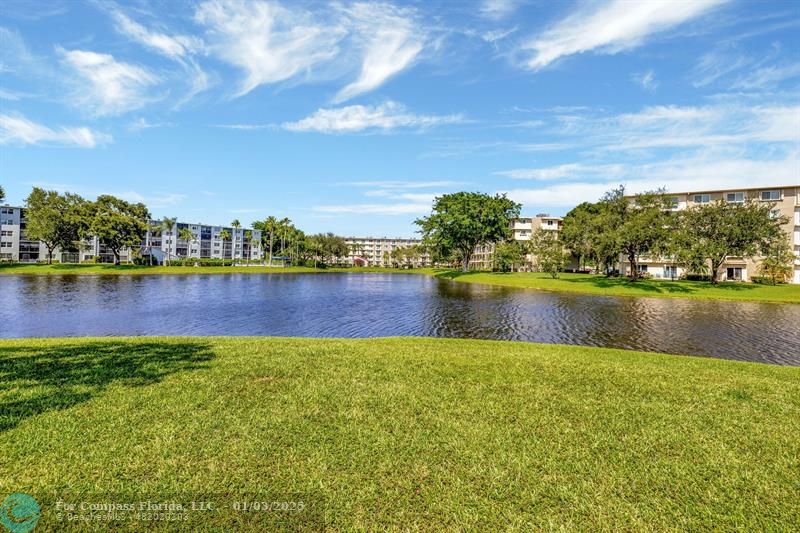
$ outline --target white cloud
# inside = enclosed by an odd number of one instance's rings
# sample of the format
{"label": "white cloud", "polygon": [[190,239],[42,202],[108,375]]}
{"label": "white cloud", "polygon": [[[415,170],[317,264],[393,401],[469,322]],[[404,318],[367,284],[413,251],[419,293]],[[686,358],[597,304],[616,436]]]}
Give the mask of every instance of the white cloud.
{"label": "white cloud", "polygon": [[355,105],[332,109],[319,109],[310,116],[295,122],[287,122],[282,124],[283,128],[290,131],[311,131],[325,133],[345,133],[366,130],[390,130],[398,128],[407,128],[422,129],[440,125],[463,122],[465,118],[461,115],[419,115],[409,112],[401,104],[390,101],[376,106]]}
{"label": "white cloud", "polygon": [[150,30],[129,17],[119,9],[111,7],[110,12],[118,31],[160,54],[173,59],[180,59],[202,48],[202,41],[196,37],[179,35],[171,36],[163,33]]}
{"label": "white cloud", "polygon": [[137,203],[142,202],[149,208],[160,208],[173,206],[183,202],[188,197],[184,194],[176,193],[158,193],[150,195],[143,195],[134,191],[124,191],[120,192],[100,193],[98,194],[111,194],[129,202]]}
{"label": "white cloud", "polygon": [[731,157],[710,153],[640,165],[627,165],[616,179],[604,179],[600,181],[585,181],[555,184],[533,188],[521,188],[502,191],[508,193],[509,197],[519,202],[543,207],[570,208],[584,201],[595,202],[607,191],[621,184],[625,185],[628,192],[633,194],[665,187],[671,192],[701,192],[710,190],[763,185],[783,185],[796,183],[800,167],[797,151],[777,160],[763,160]]}
{"label": "white cloud", "polygon": [[659,82],[656,80],[654,71],[651,69],[647,71],[642,73],[635,73],[631,75],[631,80],[635,83],[639,85],[647,91],[653,92],[659,87]]}
{"label": "white cloud", "polygon": [[800,63],[793,63],[795,64],[777,65],[762,67],[750,72],[745,75],[740,77],[733,83],[732,88],[736,89],[751,90],[763,90],[772,88],[778,85],[782,81],[795,78],[800,77]]}
{"label": "white cloud", "polygon": [[10,115],[2,114],[0,118],[0,144],[18,143],[23,144],[52,144],[92,148],[112,141],[111,136],[103,133],[99,133],[85,127],[65,127],[54,129],[31,121],[20,115]]}
{"label": "white cloud", "polygon": [[504,176],[516,179],[543,181],[550,181],[563,178],[568,179],[576,179],[589,176],[595,177],[599,176],[603,176],[607,177],[615,175],[620,175],[623,169],[621,165],[608,164],[602,165],[588,165],[577,163],[569,163],[554,166],[537,168],[521,168],[504,171],[493,172],[496,175]]}
{"label": "white cloud", "polygon": [[621,0],[613,0],[592,10],[582,9],[570,15],[523,45],[522,51],[532,51],[532,56],[525,61],[525,66],[530,69],[537,70],[545,67],[562,57],[592,51],[599,53],[613,54],[641,45],[648,36],[672,28],[705,13],[728,0],[697,0],[681,2],[670,0],[651,0],[636,2]]}
{"label": "white cloud", "polygon": [[518,0],[483,0],[479,12],[481,16],[493,20],[498,20],[503,19],[511,15],[518,7]]}
{"label": "white cloud", "polygon": [[189,77],[189,93],[181,100],[182,104],[210,86],[209,76],[199,65],[192,55],[204,50],[204,44],[201,39],[193,36],[177,35],[169,35],[165,33],[151,30],[132,19],[117,7],[113,5],[108,9],[118,31],[159,54],[178,62]]}
{"label": "white cloud", "polygon": [[167,122],[152,123],[143,118],[144,117],[140,117],[135,120],[129,123],[127,127],[129,131],[136,132],[148,129],[157,128],[169,127],[174,126],[174,124]]}
{"label": "white cloud", "polygon": [[392,77],[412,65],[424,47],[426,37],[420,26],[414,19],[414,12],[409,9],[400,9],[388,4],[357,3],[343,9],[351,21],[358,46],[363,49],[363,56],[359,75],[357,79],[340,90],[334,98],[336,103],[348,100],[358,95],[375,89]]}
{"label": "white cloud", "polygon": [[210,0],[200,4],[195,14],[195,20],[206,27],[210,51],[220,58],[244,71],[245,76],[234,96],[242,96],[261,85],[285,81],[308,73],[318,65],[335,57],[339,52],[338,43],[345,33],[345,29],[335,23],[327,24],[316,21],[309,11],[286,8],[276,2],[249,0],[234,3]]}
{"label": "white cloud", "polygon": [[414,181],[361,181],[344,183],[341,185],[347,185],[361,187],[374,187],[384,189],[412,189],[429,188],[448,187],[462,185],[464,182],[444,180],[438,180],[436,181],[424,181],[420,182]]}
{"label": "white cloud", "polygon": [[315,212],[333,214],[354,214],[387,215],[391,216],[398,215],[423,214],[429,213],[431,208],[431,202],[402,202],[390,204],[356,204],[316,206],[311,209]]}
{"label": "white cloud", "polygon": [[57,48],[63,63],[69,67],[87,83],[77,87],[75,93],[75,99],[78,104],[87,108],[95,115],[99,116],[119,114],[142,107],[153,99],[148,93],[148,89],[159,81],[158,77],[141,67],[122,62],[116,61],[112,55],[80,50],[68,50]]}

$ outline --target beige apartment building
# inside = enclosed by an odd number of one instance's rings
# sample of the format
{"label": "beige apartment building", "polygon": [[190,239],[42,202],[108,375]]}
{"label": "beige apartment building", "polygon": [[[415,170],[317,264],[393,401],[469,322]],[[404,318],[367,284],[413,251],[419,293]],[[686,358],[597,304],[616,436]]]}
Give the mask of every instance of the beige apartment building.
{"label": "beige apartment building", "polygon": [[[549,215],[550,214],[541,213],[534,216],[522,216],[512,221],[511,227],[513,239],[517,241],[530,241],[533,233],[540,229],[557,232],[561,229],[563,222],[563,218]],[[472,258],[470,262],[470,269],[477,270],[492,270],[494,265],[493,254],[494,256],[494,243],[479,246],[474,250]],[[532,264],[536,261],[534,256],[527,254],[527,261]]]}
{"label": "beige apartment building", "polygon": [[[774,203],[773,213],[777,216],[785,216],[788,220],[783,228],[791,242],[795,257],[793,278],[789,281],[800,284],[800,184],[780,187],[762,187],[742,189],[702,190],[677,193],[668,193],[672,200],[672,210],[680,210],[721,200],[738,204],[749,199]],[[759,258],[728,257],[723,266],[722,279],[729,281],[749,281],[753,275],[758,275]],[[646,272],[656,279],[676,279],[686,274],[684,269],[668,258],[641,257],[639,268],[640,272]],[[625,257],[620,257],[620,272],[624,275],[629,275],[629,266]]]}
{"label": "beige apartment building", "polygon": [[[405,248],[421,244],[421,240],[409,238],[367,237],[345,237],[345,241],[351,249],[346,260],[350,265],[361,266],[386,267],[391,266],[391,262],[386,260],[386,254],[391,252],[399,248]],[[428,254],[423,254],[414,262],[413,267],[429,264],[429,258]]]}

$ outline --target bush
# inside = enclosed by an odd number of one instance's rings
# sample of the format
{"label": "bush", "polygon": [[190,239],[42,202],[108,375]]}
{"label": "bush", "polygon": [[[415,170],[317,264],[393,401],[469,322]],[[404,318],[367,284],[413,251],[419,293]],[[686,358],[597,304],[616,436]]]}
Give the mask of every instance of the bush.
{"label": "bush", "polygon": [[702,281],[709,282],[711,281],[711,277],[707,275],[701,274],[686,274],[681,278],[690,281]]}
{"label": "bush", "polygon": [[786,282],[778,278],[774,283],[772,278],[767,276],[751,276],[751,281],[756,284],[762,284],[769,285],[782,284]]}

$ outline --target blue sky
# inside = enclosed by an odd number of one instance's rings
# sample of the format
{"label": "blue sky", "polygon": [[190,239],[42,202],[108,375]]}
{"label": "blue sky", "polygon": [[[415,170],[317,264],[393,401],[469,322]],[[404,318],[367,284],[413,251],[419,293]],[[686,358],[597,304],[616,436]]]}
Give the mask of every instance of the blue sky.
{"label": "blue sky", "polygon": [[33,185],[75,192],[90,198],[105,192],[148,204],[154,215],[220,224],[237,218],[246,224],[269,215],[289,218],[307,232],[332,231],[341,234],[411,236],[415,218],[428,212],[434,195],[460,190],[504,192],[524,205],[523,212],[561,214],[621,183],[634,192],[663,186],[672,190],[800,184],[800,3],[709,0],[561,2],[503,0],[393,3],[222,1],[125,2],[4,0],[0,15],[0,180],[11,203],[20,204]]}

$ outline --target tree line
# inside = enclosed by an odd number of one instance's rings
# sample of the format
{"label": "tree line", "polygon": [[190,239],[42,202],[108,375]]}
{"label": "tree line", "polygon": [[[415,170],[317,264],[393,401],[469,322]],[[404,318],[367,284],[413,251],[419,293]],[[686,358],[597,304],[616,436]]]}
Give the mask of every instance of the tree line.
{"label": "tree line", "polygon": [[788,236],[781,228],[789,220],[774,210],[774,203],[750,200],[739,202],[713,201],[676,211],[673,199],[663,189],[627,196],[623,186],[607,192],[598,202],[579,204],[566,215],[560,232],[543,229],[534,232],[529,241],[513,240],[511,225],[519,216],[521,205],[501,195],[462,192],[436,197],[431,215],[417,220],[424,242],[435,263],[458,262],[466,272],[477,246],[494,244],[494,266],[503,271],[527,262],[527,257],[532,256],[538,269],[557,277],[571,259],[577,261],[582,269],[592,266],[612,276],[621,257],[625,257],[631,279],[635,281],[641,276],[639,265],[641,258],[661,258],[692,273],[708,277],[713,284],[720,280],[727,257],[751,258],[762,255],[761,273],[775,283],[791,275],[794,257]]}
{"label": "tree line", "polygon": [[[194,243],[198,237],[188,228],[178,228],[177,218],[165,217],[154,222],[145,204],[129,202],[111,195],[102,195],[92,202],[70,192],[65,193],[34,187],[25,200],[26,220],[25,234],[28,239],[42,242],[47,250],[47,262],[52,263],[54,251],[77,252],[85,248],[87,239],[95,237],[113,254],[115,264],[119,264],[122,251],[129,248],[135,255],[141,255],[142,250],[152,262],[153,239],[168,234],[188,244]],[[344,239],[331,233],[307,235],[287,218],[280,219],[270,216],[263,220],[256,221],[242,233],[244,241],[250,245],[251,252],[254,245],[261,245],[271,267],[275,258],[294,264],[328,264],[348,256],[350,249]],[[235,250],[237,234],[224,228],[218,235],[225,242],[230,244],[231,250]],[[166,260],[168,264],[179,257],[172,255],[172,247],[168,247]],[[237,230],[242,228],[240,221],[236,219],[229,226]],[[260,242],[255,241],[254,229],[262,232]],[[236,262],[235,253],[231,251],[231,266]],[[4,190],[0,185],[0,201],[4,201]],[[241,257],[240,260],[249,260],[253,257]]]}

